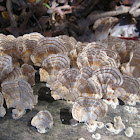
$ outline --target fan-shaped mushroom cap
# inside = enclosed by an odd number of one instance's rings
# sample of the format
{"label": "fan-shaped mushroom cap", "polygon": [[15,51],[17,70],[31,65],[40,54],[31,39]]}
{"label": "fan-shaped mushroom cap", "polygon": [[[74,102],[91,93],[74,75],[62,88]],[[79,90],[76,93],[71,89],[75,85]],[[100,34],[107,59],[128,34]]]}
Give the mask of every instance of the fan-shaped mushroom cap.
{"label": "fan-shaped mushroom cap", "polygon": [[43,38],[44,38],[44,36],[37,32],[33,32],[29,34],[24,34],[23,37],[24,40],[28,39],[29,40],[33,40],[38,41]]}
{"label": "fan-shaped mushroom cap", "polygon": [[7,75],[13,70],[12,57],[8,55],[3,55],[5,56],[0,56],[0,80],[4,79],[4,77],[5,79]]}
{"label": "fan-shaped mushroom cap", "polygon": [[108,47],[104,44],[100,43],[95,42],[97,43],[94,42],[92,43],[86,44],[88,45],[84,48],[83,48],[82,52],[90,51],[99,50],[104,51],[107,55],[109,57],[113,59],[114,59],[118,66],[120,65],[120,59],[121,59],[118,53],[114,50],[107,48]]}
{"label": "fan-shaped mushroom cap", "polygon": [[38,97],[37,95],[33,95],[33,91],[29,83],[26,81],[22,79],[16,79],[18,80],[10,81],[4,81],[1,85],[2,89],[2,93],[6,101],[7,108],[11,108],[12,107],[16,109],[14,110],[13,111],[14,115],[11,116],[15,119],[16,119],[20,118],[25,112],[26,109],[30,109],[30,110],[35,107],[33,106],[36,105],[38,101],[37,99]]}
{"label": "fan-shaped mushroom cap", "polygon": [[133,77],[127,75],[123,75],[123,84],[119,87],[114,88],[114,93],[116,96],[117,97],[121,99],[125,102],[130,103],[128,104],[133,104],[135,105],[137,100],[139,100],[140,96],[140,81],[137,79]]}
{"label": "fan-shaped mushroom cap", "polygon": [[5,54],[9,55],[13,58],[12,59],[13,64],[18,62],[18,58],[19,60],[20,58],[21,53],[19,49],[18,51],[18,48],[16,46],[16,38],[14,36],[10,35],[6,36],[6,37],[1,39],[0,42],[0,51],[4,53]]}
{"label": "fan-shaped mushroom cap", "polygon": [[68,51],[68,54],[67,54],[71,61],[72,62],[70,62],[72,66],[77,67],[76,63],[77,55],[76,49],[77,41],[76,42],[75,38],[67,36],[68,35],[61,35],[55,38],[58,38],[63,44],[64,42],[64,44],[66,47]]}
{"label": "fan-shaped mushroom cap", "polygon": [[95,70],[104,66],[109,66],[116,67],[117,69],[118,65],[114,59],[108,56],[106,52],[100,49],[88,48],[89,49],[85,49],[87,48],[83,49],[82,53],[79,54],[77,58],[77,64],[79,68],[81,68],[87,66],[91,67],[94,71]]}
{"label": "fan-shaped mushroom cap", "polygon": [[58,74],[61,69],[65,69],[70,68],[70,61],[68,57],[66,55],[62,54],[52,54],[50,55],[45,59],[43,61],[41,67],[42,65],[41,71],[40,69],[40,74],[42,79],[41,80],[42,82],[43,78],[44,75],[45,77],[44,81],[45,80],[47,80],[43,82],[47,82],[48,85],[50,85],[55,81]]}
{"label": "fan-shaped mushroom cap", "polygon": [[66,54],[67,56],[68,51],[66,46],[58,39],[54,37],[50,38],[43,38],[39,41],[38,42],[37,46],[34,50],[31,56],[31,59],[35,66],[39,66],[41,65],[43,60],[49,56],[51,54],[55,54],[59,53]]}
{"label": "fan-shaped mushroom cap", "polygon": [[99,88],[103,89],[102,90],[102,95],[106,98],[108,98],[109,95],[109,98],[113,98],[114,96],[114,95],[111,89],[110,88],[114,87],[118,86],[117,87],[122,85],[123,81],[123,79],[122,75],[119,71],[118,69],[111,67],[103,67],[98,69],[94,71],[93,70],[92,77],[89,79],[93,82],[91,83],[98,83]]}
{"label": "fan-shaped mushroom cap", "polygon": [[72,110],[72,115],[74,119],[80,122],[85,122],[90,125],[92,125],[92,121],[93,122],[102,118],[105,116],[108,110],[108,108],[107,104],[101,101],[102,100],[97,100],[91,97],[79,97],[74,104]]}
{"label": "fan-shaped mushroom cap", "polygon": [[7,78],[3,81],[13,81],[19,79],[23,79],[23,77],[21,69],[22,68],[16,67],[7,75]]}
{"label": "fan-shaped mushroom cap", "polygon": [[105,43],[107,46],[107,48],[117,51],[121,58],[121,63],[125,63],[129,61],[130,57],[130,52],[135,44],[134,41],[128,40],[120,39],[116,37],[111,37],[111,36],[109,37],[105,40],[101,42]]}
{"label": "fan-shaped mushroom cap", "polygon": [[90,78],[92,74],[92,69],[88,67],[84,67],[79,71],[78,69],[74,68],[61,70],[58,75],[57,78],[56,83],[55,81],[51,87],[51,95],[52,95],[54,99],[67,99],[65,100],[74,102],[77,98],[81,96],[86,97],[94,97],[96,99],[101,99],[102,97],[102,90],[98,84],[100,83],[92,82],[90,79]]}
{"label": "fan-shaped mushroom cap", "polygon": [[68,35],[61,35],[57,37],[55,38],[57,38],[62,42],[63,42],[65,46],[66,46],[69,51],[73,50],[76,46],[77,42],[75,39],[75,38],[67,36]]}
{"label": "fan-shaped mushroom cap", "polygon": [[42,111],[41,111],[36,114],[31,121],[31,125],[37,128],[37,131],[40,133],[45,133],[49,130],[48,129],[52,128],[53,124],[53,118],[50,112],[46,110]]}
{"label": "fan-shaped mushroom cap", "polygon": [[23,64],[20,69],[20,67],[16,67],[11,71],[13,72],[10,72],[7,76],[7,78],[3,81],[11,81],[21,79],[23,79],[29,82],[29,83],[32,87],[35,83],[35,70],[32,66],[27,64]]}
{"label": "fan-shaped mushroom cap", "polygon": [[29,82],[31,86],[35,85],[35,73],[36,71],[33,66],[32,66],[28,64],[24,64],[21,66],[22,76],[23,74],[23,79],[24,79]]}
{"label": "fan-shaped mushroom cap", "polygon": [[123,78],[122,75],[118,69],[111,67],[103,67],[99,69],[98,69],[94,71],[93,70],[92,77],[93,78],[97,79],[100,83],[106,84],[110,84],[114,86],[121,86],[123,82]]}
{"label": "fan-shaped mushroom cap", "polygon": [[71,91],[72,91],[73,86],[76,81],[76,78],[79,74],[79,70],[75,68],[70,68],[72,69],[62,69],[59,73],[57,77],[56,83],[55,81],[51,87],[51,94],[54,99],[64,99],[68,100],[67,99],[69,100],[69,98],[73,98],[75,99],[75,97],[73,97],[73,95]]}
{"label": "fan-shaped mushroom cap", "polygon": [[28,34],[24,34],[23,37],[18,37],[16,40],[16,47],[20,49],[18,50],[21,50],[21,59],[22,59],[24,63],[32,64],[30,57],[30,56],[32,53],[34,49],[37,45],[37,42],[41,39],[45,37],[39,33],[35,32],[32,33]]}

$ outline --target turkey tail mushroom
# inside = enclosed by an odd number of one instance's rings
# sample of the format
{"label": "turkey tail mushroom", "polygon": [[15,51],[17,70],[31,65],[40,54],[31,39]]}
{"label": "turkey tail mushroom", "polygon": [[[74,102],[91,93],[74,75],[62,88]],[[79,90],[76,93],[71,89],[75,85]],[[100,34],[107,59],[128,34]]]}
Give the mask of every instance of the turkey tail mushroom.
{"label": "turkey tail mushroom", "polygon": [[28,82],[22,79],[16,79],[18,80],[10,81],[4,81],[1,85],[2,89],[2,93],[6,102],[7,108],[13,108],[11,107],[16,108],[12,110],[12,115],[13,119],[18,119],[24,115],[26,111],[26,109],[28,109],[32,110],[34,107],[34,105],[36,105],[38,101],[38,96],[33,94],[33,90]]}
{"label": "turkey tail mushroom", "polygon": [[46,110],[42,111],[41,111],[36,114],[31,121],[31,125],[37,128],[37,131],[40,133],[45,133],[49,130],[47,129],[51,129],[53,125],[53,118],[50,112]]}

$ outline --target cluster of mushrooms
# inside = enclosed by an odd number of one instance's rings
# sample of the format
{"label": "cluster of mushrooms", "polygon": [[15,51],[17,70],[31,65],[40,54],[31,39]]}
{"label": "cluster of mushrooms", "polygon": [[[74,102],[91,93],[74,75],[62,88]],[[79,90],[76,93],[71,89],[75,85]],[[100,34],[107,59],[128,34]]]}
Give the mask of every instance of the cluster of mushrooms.
{"label": "cluster of mushrooms", "polygon": [[[4,117],[6,113],[5,109],[3,106],[4,98],[8,109],[13,107],[12,114],[13,119],[19,119],[25,114],[27,109],[32,110],[38,102],[38,96],[33,94],[32,86],[35,86],[35,71],[34,66],[39,67],[40,79],[41,82],[46,82],[46,86],[50,88],[52,97],[56,100],[62,99],[73,105],[71,112],[72,112],[73,119],[79,122],[84,122],[90,132],[94,132],[98,126],[98,128],[103,128],[103,123],[98,121],[107,114],[109,105],[115,109],[119,104],[119,98],[126,104],[131,106],[135,106],[137,102],[140,102],[140,52],[139,41],[125,40],[113,37],[109,37],[105,40],[90,43],[86,42],[77,42],[74,38],[63,35],[55,37],[45,37],[39,33],[30,33],[16,38],[11,35],[7,35],[0,34],[0,81],[1,85],[0,100],[0,117]],[[47,128],[51,128],[53,125],[53,117],[49,111],[45,110],[46,111],[41,111],[32,119],[31,124],[37,128],[38,132],[43,133],[47,132]],[[117,134],[125,128],[120,117],[114,118],[114,124],[107,124],[106,126],[108,130]],[[126,110],[133,112],[135,111],[134,107],[127,106]]]}

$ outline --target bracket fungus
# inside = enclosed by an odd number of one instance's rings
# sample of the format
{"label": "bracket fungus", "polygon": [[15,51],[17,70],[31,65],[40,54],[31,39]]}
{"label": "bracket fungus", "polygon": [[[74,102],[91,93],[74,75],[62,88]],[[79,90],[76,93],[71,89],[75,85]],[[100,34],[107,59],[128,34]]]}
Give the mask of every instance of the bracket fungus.
{"label": "bracket fungus", "polygon": [[[5,109],[3,106],[4,99],[7,107],[8,108],[12,108],[12,117],[15,119],[19,119],[25,114],[27,109],[32,110],[38,102],[38,96],[33,94],[32,86],[35,86],[35,78],[36,66],[39,71],[41,82],[46,82],[46,86],[50,88],[52,97],[56,100],[63,99],[72,104],[72,114],[73,120],[70,121],[72,125],[76,125],[78,121],[85,123],[89,132],[93,132],[98,128],[100,129],[104,127],[104,122],[98,122],[108,114],[108,105],[115,109],[119,104],[119,98],[126,104],[133,105],[140,101],[140,55],[139,42],[129,41],[113,37],[109,37],[102,41],[90,42],[92,43],[78,41],[71,37],[64,35],[53,37],[45,37],[39,33],[30,33],[16,38],[11,35],[7,35],[0,34],[0,81],[1,85],[0,92],[0,117],[3,117],[6,113]],[[50,112],[46,110],[40,112],[32,119],[31,124],[36,127],[38,132],[45,133],[53,126],[53,118]],[[126,128],[125,127],[120,116],[114,117],[114,124],[110,123],[106,124],[105,127],[111,132],[117,134]],[[125,108],[128,112],[136,114],[139,111],[135,108],[126,106]],[[124,131],[129,138],[133,135],[133,130],[129,128]],[[92,136],[98,140],[101,135],[96,134]]]}
{"label": "bracket fungus", "polygon": [[48,129],[52,128],[53,124],[53,118],[50,112],[46,110],[45,110],[38,112],[33,118],[31,121],[31,125],[37,128],[37,131],[40,133],[45,133],[49,130]]}
{"label": "bracket fungus", "polygon": [[34,107],[34,105],[36,105],[38,101],[38,97],[37,95],[33,95],[33,91],[30,84],[26,81],[22,79],[16,79],[18,80],[10,81],[4,81],[1,85],[2,89],[2,93],[6,101],[7,108],[12,108],[12,107],[16,109],[13,109],[12,114],[13,119],[18,119],[24,115],[26,111],[26,109],[28,109],[32,110]]}
{"label": "bracket fungus", "polygon": [[132,127],[128,127],[124,132],[127,137],[132,137],[134,132],[133,128]]}
{"label": "bracket fungus", "polygon": [[55,54],[59,53],[66,54],[67,56],[68,51],[66,46],[58,39],[54,37],[50,38],[49,37],[47,38],[43,38],[38,41],[37,46],[33,51],[32,56],[31,54],[31,59],[35,66],[41,66],[42,63],[45,58],[51,54]]}
{"label": "bracket fungus", "polygon": [[105,126],[107,130],[116,134],[118,134],[123,130],[125,129],[125,125],[124,125],[120,116],[116,116],[115,118],[114,116],[114,124],[110,123],[107,123]]}
{"label": "bracket fungus", "polygon": [[72,115],[74,119],[80,122],[83,122],[87,124],[87,127],[90,132],[94,132],[95,131],[97,127],[97,123],[96,120],[98,120],[102,118],[107,114],[108,110],[108,105],[100,100],[97,100],[91,97],[79,97],[75,102],[72,109]]}
{"label": "bracket fungus", "polygon": [[0,81],[1,81],[6,78],[7,75],[13,70],[12,57],[8,55],[3,55],[5,56],[1,56],[0,59]]}
{"label": "bracket fungus", "polygon": [[119,98],[122,99],[122,100],[130,105],[135,105],[137,101],[138,102],[140,98],[140,81],[137,79],[131,76],[125,75],[123,75],[123,84],[121,86],[114,88],[114,93],[118,99]]}
{"label": "bracket fungus", "polygon": [[[57,77],[58,74],[61,69],[65,69],[70,68],[70,61],[68,57],[66,55],[58,53],[59,54],[52,54],[45,58],[42,63],[41,66],[42,68],[39,70],[41,79],[39,80],[46,82],[47,82],[47,84],[48,86],[52,84],[52,83],[56,81]],[[44,78],[45,76],[45,80]]]}
{"label": "bracket fungus", "polygon": [[94,134],[92,134],[92,138],[95,138],[97,140],[101,139],[101,135],[98,133]]}

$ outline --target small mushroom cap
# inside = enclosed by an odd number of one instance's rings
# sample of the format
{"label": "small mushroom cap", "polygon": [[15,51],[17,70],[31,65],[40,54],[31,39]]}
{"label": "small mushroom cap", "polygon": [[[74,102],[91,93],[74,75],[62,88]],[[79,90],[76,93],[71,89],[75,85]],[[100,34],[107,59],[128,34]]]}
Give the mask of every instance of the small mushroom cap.
{"label": "small mushroom cap", "polygon": [[85,123],[87,126],[87,130],[90,132],[95,132],[97,127],[97,121],[90,120]]}
{"label": "small mushroom cap", "polygon": [[[2,89],[2,93],[4,97],[6,102],[7,108],[12,108],[12,107],[18,110],[12,110],[14,111],[13,116],[13,118],[17,117],[20,118],[17,116],[20,116],[21,117],[24,112],[25,109],[30,109],[30,110],[34,108],[34,105],[36,105],[38,101],[38,95],[34,95],[33,92],[33,88],[32,90],[31,86],[26,80],[22,79],[18,79],[16,80],[8,81],[4,81],[1,85]],[[17,115],[14,117],[15,113]]]}
{"label": "small mushroom cap", "polygon": [[133,128],[132,127],[128,127],[124,132],[127,137],[132,137],[134,132]]}
{"label": "small mushroom cap", "polygon": [[9,73],[12,72],[13,68],[12,59],[12,57],[8,55],[5,55],[1,57],[0,55],[0,81],[1,81],[5,78],[6,78]]}
{"label": "small mushroom cap", "polygon": [[109,105],[112,105],[110,106],[114,109],[116,109],[116,108],[119,104],[119,102],[117,98],[113,99],[109,99],[111,98],[107,99],[103,99],[103,101]]}
{"label": "small mushroom cap", "polygon": [[115,118],[114,116],[114,121],[115,123],[119,123],[120,122],[121,124],[122,120],[120,116],[116,116]]}
{"label": "small mushroom cap", "polygon": [[130,113],[134,114],[138,113],[138,111],[136,107],[134,107],[130,106],[132,107],[126,106],[123,108]]}
{"label": "small mushroom cap", "polygon": [[129,106],[125,106],[124,109],[128,111],[129,111]]}
{"label": "small mushroom cap", "polygon": [[101,135],[98,133],[94,134],[92,134],[92,138],[95,138],[97,140],[101,139]]}
{"label": "small mushroom cap", "polygon": [[97,126],[100,130],[101,129],[104,127],[104,123],[102,122],[97,122]]}
{"label": "small mushroom cap", "polygon": [[136,107],[131,107],[129,108],[131,112],[131,113],[135,114],[139,112],[138,111]]}
{"label": "small mushroom cap", "polygon": [[21,118],[26,112],[26,110],[22,109],[24,110],[13,109],[12,112],[12,118],[16,120],[17,119]]}
{"label": "small mushroom cap", "polygon": [[118,117],[114,117],[114,124],[115,132],[113,132],[117,134],[120,133],[124,128],[125,130],[125,125],[124,125],[120,116],[116,116]]}
{"label": "small mushroom cap", "polygon": [[111,132],[115,132],[115,130],[112,123],[107,123],[105,126],[107,130]]}

